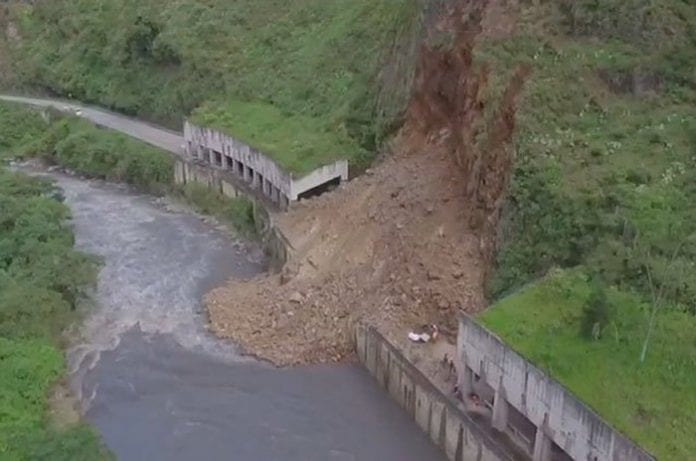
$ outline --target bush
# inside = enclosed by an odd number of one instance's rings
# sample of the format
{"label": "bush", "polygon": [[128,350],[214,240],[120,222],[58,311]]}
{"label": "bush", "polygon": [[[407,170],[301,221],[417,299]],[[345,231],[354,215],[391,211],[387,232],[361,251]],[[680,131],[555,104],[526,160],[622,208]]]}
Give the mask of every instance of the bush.
{"label": "bush", "polygon": [[174,161],[171,154],[121,134],[96,128],[87,122],[80,120],[68,119],[58,122],[37,144],[47,153],[45,157],[54,162],[88,176],[131,184],[142,190],[153,193],[164,193],[173,183]]}

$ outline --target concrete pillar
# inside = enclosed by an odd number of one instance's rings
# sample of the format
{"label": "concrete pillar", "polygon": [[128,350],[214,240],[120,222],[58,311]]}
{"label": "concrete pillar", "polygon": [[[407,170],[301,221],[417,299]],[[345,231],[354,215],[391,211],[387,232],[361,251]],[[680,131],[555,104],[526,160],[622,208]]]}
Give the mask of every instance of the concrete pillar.
{"label": "concrete pillar", "polygon": [[274,186],[272,186],[272,191],[271,198],[274,203],[279,203],[279,200],[280,192],[278,188]]}
{"label": "concrete pillar", "polygon": [[215,165],[215,155],[213,150],[211,149],[207,149],[207,160],[211,165]]}
{"label": "concrete pillar", "polygon": [[492,427],[501,432],[506,430],[508,422],[508,403],[506,399],[506,393],[502,383],[502,376],[495,394],[492,412]]}
{"label": "concrete pillar", "polygon": [[473,372],[469,367],[464,364],[462,372],[458,372],[458,388],[460,391],[463,398],[465,398],[470,395],[473,391],[473,385],[474,381]]}
{"label": "concrete pillar", "polygon": [[537,427],[534,445],[533,456],[533,461],[551,461],[552,447],[552,441],[545,431],[545,429],[548,425],[548,414],[546,414],[542,425]]}
{"label": "concrete pillar", "polygon": [[253,177],[251,185],[252,188],[257,188],[262,186],[262,179],[260,173],[256,172],[253,172]]}

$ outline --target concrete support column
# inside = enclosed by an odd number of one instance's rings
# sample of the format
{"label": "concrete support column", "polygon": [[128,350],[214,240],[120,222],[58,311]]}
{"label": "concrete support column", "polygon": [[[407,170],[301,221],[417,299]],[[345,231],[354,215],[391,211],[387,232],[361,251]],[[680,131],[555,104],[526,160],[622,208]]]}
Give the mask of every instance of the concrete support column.
{"label": "concrete support column", "polygon": [[215,155],[213,150],[211,149],[207,149],[207,160],[211,165],[215,165]]}
{"label": "concrete support column", "polygon": [[261,186],[262,186],[262,180],[260,174],[257,172],[252,172],[253,176],[251,184],[252,189],[253,188],[257,188]]}
{"label": "concrete support column", "polygon": [[551,461],[552,447],[552,441],[545,432],[545,428],[548,424],[548,415],[545,415],[544,422],[542,425],[537,427],[534,445],[533,456],[533,461]]}
{"label": "concrete support column", "polygon": [[473,386],[474,380],[473,371],[469,367],[464,364],[462,372],[458,372],[458,388],[460,391],[463,398],[465,398],[470,395],[473,391]]}
{"label": "concrete support column", "polygon": [[252,170],[251,172],[245,165],[242,165],[243,171],[242,169],[242,174],[244,181],[250,183],[253,181],[254,177],[253,178],[254,174]]}
{"label": "concrete support column", "polygon": [[272,186],[272,189],[271,198],[274,203],[279,203],[279,198],[280,192],[278,188],[274,186]]}
{"label": "concrete support column", "polygon": [[502,383],[502,376],[501,381],[495,393],[493,409],[492,410],[492,427],[497,430],[502,432],[506,430],[508,422],[508,403],[506,399],[506,393]]}

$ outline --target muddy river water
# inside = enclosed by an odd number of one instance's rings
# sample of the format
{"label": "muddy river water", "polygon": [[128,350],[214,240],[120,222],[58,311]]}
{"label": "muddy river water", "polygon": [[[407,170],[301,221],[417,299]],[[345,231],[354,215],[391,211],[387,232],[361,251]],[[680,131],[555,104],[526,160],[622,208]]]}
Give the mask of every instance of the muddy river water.
{"label": "muddy river water", "polygon": [[132,193],[120,187],[54,174],[73,213],[77,247],[102,259],[96,296],[97,306],[84,323],[83,340],[68,352],[72,385],[86,408],[86,419],[95,426],[118,458],[125,461],[224,460],[355,460],[396,461],[445,459],[400,407],[391,401],[361,367],[348,365],[277,369],[242,356],[234,346],[217,340],[206,332],[201,296],[230,276],[247,277],[263,271],[263,259],[259,249],[232,240],[228,235],[190,213],[165,211],[153,198]]}

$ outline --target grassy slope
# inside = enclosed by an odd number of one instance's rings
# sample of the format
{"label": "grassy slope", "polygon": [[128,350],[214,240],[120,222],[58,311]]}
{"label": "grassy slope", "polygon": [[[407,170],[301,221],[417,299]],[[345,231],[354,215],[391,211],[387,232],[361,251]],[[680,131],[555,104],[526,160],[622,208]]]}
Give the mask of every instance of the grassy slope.
{"label": "grassy slope", "polygon": [[[82,290],[94,283],[94,262],[74,250],[72,231],[66,223],[69,213],[67,208],[51,197],[52,187],[45,183],[0,169],[0,460],[22,461],[26,460],[91,461],[110,458],[96,436],[87,426],[80,425],[57,430],[47,418],[49,391],[65,372],[65,362],[60,347],[60,332],[77,318],[76,302],[83,297]],[[41,120],[28,114],[11,117],[4,109],[0,111],[0,160],[41,128]]]}
{"label": "grassy slope", "polygon": [[291,2],[280,0],[147,1],[125,0],[59,0],[38,2],[36,7],[25,7],[17,15],[23,40],[15,43],[14,61],[19,80],[35,88],[41,88],[179,126],[181,119],[206,102],[195,117],[249,141],[263,140],[265,149],[287,167],[299,173],[339,156],[364,165],[380,136],[403,107],[405,98],[391,88],[393,97],[381,98],[378,73],[396,37],[407,36],[417,22],[417,0],[302,0]]}
{"label": "grassy slope", "polygon": [[614,289],[610,291],[609,298],[620,314],[599,341],[589,341],[580,334],[583,305],[590,293],[590,288],[582,271],[557,272],[537,284],[501,301],[481,316],[480,320],[535,363],[548,371],[614,425],[663,460],[689,460],[696,449],[693,432],[696,422],[696,332],[693,315],[667,307],[658,319],[656,332],[646,362],[641,364],[638,360],[645,331],[645,307],[640,297]]}
{"label": "grassy slope", "polygon": [[[696,129],[694,55],[696,51],[696,8],[684,1],[617,2],[557,2],[554,7],[524,10],[519,35],[515,40],[482,43],[477,58],[492,63],[494,69],[512,68],[515,62],[529,62],[535,69],[518,113],[518,158],[496,275],[491,286],[494,298],[513,292],[481,317],[484,323],[591,404],[598,412],[664,460],[689,459],[696,449],[692,431],[696,409],[696,349],[696,294],[693,235],[696,228],[692,204],[696,198]],[[614,312],[610,322],[602,325],[602,339],[593,341],[580,334],[584,303],[590,291],[586,273],[601,278],[608,285]],[[640,347],[648,326],[646,301],[650,299],[647,267],[658,284],[665,282],[668,303],[658,320],[646,363],[639,363]],[[636,93],[613,88],[601,77],[602,73],[620,77],[641,74],[659,76],[661,83],[654,92]],[[576,269],[533,283],[557,266]],[[492,95],[507,75],[495,73]],[[678,253],[671,269],[665,269],[676,249]]]}

